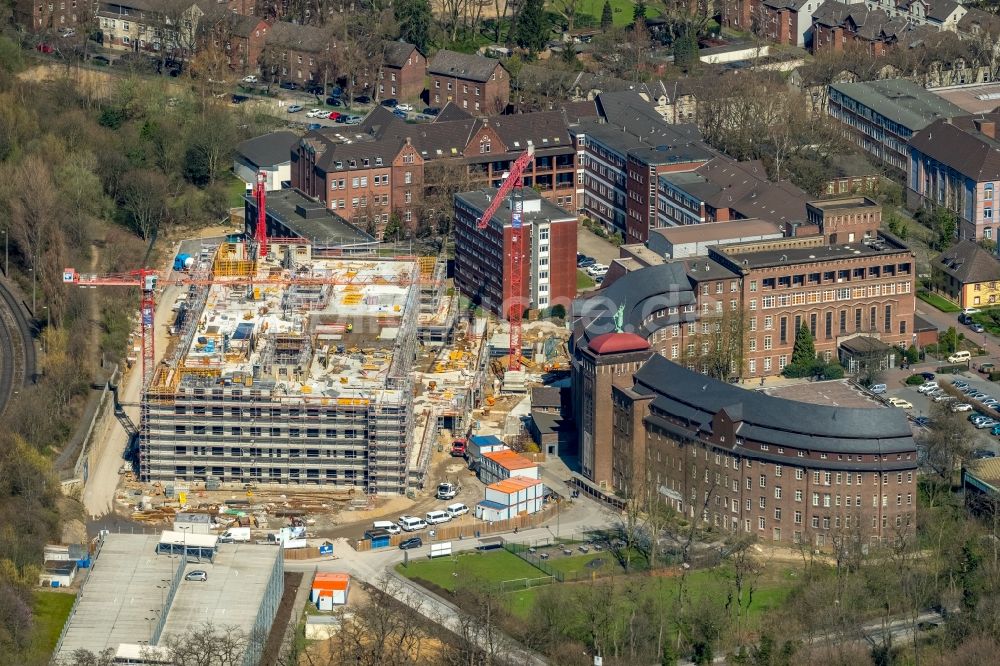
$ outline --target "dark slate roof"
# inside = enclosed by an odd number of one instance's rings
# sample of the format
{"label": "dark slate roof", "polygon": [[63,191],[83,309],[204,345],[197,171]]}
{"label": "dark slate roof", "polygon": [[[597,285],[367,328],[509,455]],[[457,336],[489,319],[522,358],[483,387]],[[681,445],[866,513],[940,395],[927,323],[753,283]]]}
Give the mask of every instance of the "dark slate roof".
{"label": "dark slate roof", "polygon": [[[625,305],[623,330],[648,338],[652,332],[664,326],[684,321],[681,308],[696,301],[695,293],[682,262],[668,262],[628,273],[614,281],[611,285],[600,290],[596,296],[577,300],[573,302],[574,316],[582,319],[585,328],[580,332],[588,340],[615,330],[614,315],[620,305]],[[655,319],[651,322],[642,321],[652,313],[670,307],[678,307],[678,314]],[[694,321],[694,313],[688,313],[688,318]]]}
{"label": "dark slate roof", "polygon": [[474,128],[473,133],[486,126],[493,128],[511,152],[522,152],[530,141],[539,149],[555,147],[566,147],[573,148],[574,143],[567,129],[567,119],[563,111],[542,111],[532,113],[497,116],[480,119]]}
{"label": "dark slate roof", "polygon": [[443,122],[459,120],[468,120],[474,117],[471,114],[462,109],[456,104],[453,102],[447,102],[433,122]]}
{"label": "dark slate roof", "polygon": [[958,21],[958,27],[960,32],[972,34],[988,34],[994,37],[1000,36],[1000,16],[972,7],[967,7],[967,13]]}
{"label": "dark slate roof", "polygon": [[551,386],[538,386],[531,389],[531,404],[532,408],[562,408],[565,394],[568,389]]}
{"label": "dark slate roof", "polygon": [[942,253],[935,262],[935,266],[961,283],[965,284],[996,281],[1000,280],[1000,261],[994,256],[974,242],[966,239],[962,239],[952,247]]}
{"label": "dark slate roof", "polygon": [[384,46],[384,64],[388,66],[397,67],[401,67],[405,65],[407,60],[416,48],[415,45],[399,41],[387,42]]}
{"label": "dark slate roof", "polygon": [[573,431],[574,427],[572,419],[556,414],[532,410],[531,417],[535,427],[541,435],[563,433],[569,433]]}
{"label": "dark slate roof", "polygon": [[[297,190],[285,189],[268,193],[266,204],[267,213],[299,237],[312,241],[316,247],[331,247],[346,248],[378,244],[376,239],[325,207],[323,202],[311,199]],[[255,210],[256,204],[251,196],[244,196],[245,205]]]}
{"label": "dark slate roof", "polygon": [[695,423],[700,430],[710,429],[713,418],[721,411],[741,416],[736,430],[739,435],[764,443],[793,446],[821,452],[882,454],[912,452],[915,446],[906,416],[901,410],[836,407],[787,400],[748,390],[695,373],[657,354],[650,357],[634,375],[637,389],[656,395],[651,406],[656,410]]}
{"label": "dark slate roof", "polygon": [[942,22],[948,18],[960,5],[952,0],[933,0],[927,14],[929,18]]}
{"label": "dark slate roof", "polygon": [[311,26],[295,24],[283,21],[278,21],[272,24],[266,39],[266,43],[300,51],[316,53],[323,51],[330,47],[334,41],[328,31]]}
{"label": "dark slate roof", "polygon": [[[383,166],[389,167],[403,145],[403,139],[396,137],[375,138],[365,134],[335,136],[342,131],[338,128],[329,128],[308,133],[300,142],[316,151],[316,166],[324,171],[332,173],[375,167],[379,158]],[[366,167],[365,160],[369,162]]]}
{"label": "dark slate roof", "polygon": [[236,153],[251,164],[257,167],[265,167],[290,162],[292,149],[300,137],[291,131],[277,131],[244,141],[237,146]]}
{"label": "dark slate roof", "polygon": [[255,31],[262,21],[260,17],[235,14],[227,11],[226,15],[227,27],[231,34],[242,37],[249,38]]}
{"label": "dark slate roof", "polygon": [[428,62],[428,73],[480,82],[488,81],[501,61],[481,56],[465,54],[447,50],[441,50]]}
{"label": "dark slate roof", "polygon": [[854,354],[867,354],[877,352],[886,352],[891,349],[890,345],[870,336],[856,336],[840,343],[840,346],[847,351]]}
{"label": "dark slate roof", "polygon": [[980,119],[993,122],[995,126],[1000,125],[1000,113],[995,112],[976,116],[960,116],[947,120],[939,120],[929,125],[912,137],[909,144],[922,153],[950,167],[956,171],[978,182],[1000,180],[1000,141],[978,131],[975,120]]}

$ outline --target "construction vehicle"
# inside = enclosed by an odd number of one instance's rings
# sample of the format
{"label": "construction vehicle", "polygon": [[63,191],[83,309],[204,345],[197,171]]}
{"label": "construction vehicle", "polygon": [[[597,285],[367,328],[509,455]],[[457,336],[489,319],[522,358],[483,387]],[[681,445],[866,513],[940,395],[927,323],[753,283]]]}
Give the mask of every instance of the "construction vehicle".
{"label": "construction vehicle", "polygon": [[511,257],[509,282],[510,280],[512,297],[507,317],[510,326],[508,371],[519,371],[521,366],[523,305],[521,298],[523,291],[522,261],[525,249],[524,243],[526,234],[522,230],[523,198],[522,191],[524,173],[533,161],[535,148],[533,144],[529,143],[526,151],[515,160],[487,210],[477,222],[477,228],[481,230],[485,229],[494,215],[502,206],[506,197],[511,196]]}
{"label": "construction vehicle", "polygon": [[450,455],[454,457],[464,457],[466,452],[467,444],[467,440],[463,438],[453,440],[451,447]]}

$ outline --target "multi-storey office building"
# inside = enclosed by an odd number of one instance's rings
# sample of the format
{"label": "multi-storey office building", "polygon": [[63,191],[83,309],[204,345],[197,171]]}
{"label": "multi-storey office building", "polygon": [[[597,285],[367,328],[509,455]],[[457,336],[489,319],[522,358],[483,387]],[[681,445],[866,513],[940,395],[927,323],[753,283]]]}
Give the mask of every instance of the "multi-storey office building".
{"label": "multi-storey office building", "polygon": [[829,89],[828,114],[842,125],[845,135],[873,157],[877,162],[885,165],[902,174],[906,174],[910,161],[908,142],[913,135],[936,120],[966,114],[962,109],[906,79],[892,79],[876,81],[830,84]]}
{"label": "multi-storey office building", "polygon": [[522,294],[512,292],[512,213],[508,198],[482,231],[477,226],[477,222],[495,198],[495,190],[482,190],[455,194],[455,284],[462,293],[497,314],[506,316],[512,303],[519,302],[520,309],[532,308],[545,309],[560,304],[568,310],[576,291],[577,218],[547,201],[532,189],[526,187],[519,191],[522,199],[521,229],[523,254],[521,258]]}
{"label": "multi-storey office building", "polygon": [[[413,393],[409,375],[413,359],[425,266],[413,261],[369,260],[321,260],[310,257],[308,244],[279,244],[263,267],[220,251],[215,263],[215,276],[257,274],[254,287],[218,284],[198,292],[179,338],[176,357],[156,374],[143,402],[143,422],[148,424],[148,437],[140,445],[140,473],[145,480],[204,482],[211,479],[225,483],[322,484],[372,494],[400,494],[408,487],[414,430]],[[307,266],[311,280],[289,286],[286,265]]]}
{"label": "multi-storey office building", "polygon": [[900,409],[864,409],[808,404],[750,391],[694,373],[655,354],[635,372],[623,372],[612,388],[613,415],[612,460],[614,489],[627,496],[639,495],[653,499],[706,526],[762,539],[837,549],[898,540],[915,532],[917,451],[907,419]]}

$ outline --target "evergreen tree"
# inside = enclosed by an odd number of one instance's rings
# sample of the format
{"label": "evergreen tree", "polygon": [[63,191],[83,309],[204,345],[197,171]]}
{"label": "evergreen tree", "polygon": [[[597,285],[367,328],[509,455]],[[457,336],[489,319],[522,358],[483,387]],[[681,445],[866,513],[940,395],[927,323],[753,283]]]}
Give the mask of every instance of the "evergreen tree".
{"label": "evergreen tree", "polygon": [[796,334],[791,361],[792,364],[802,367],[810,367],[815,363],[816,355],[814,340],[808,327],[803,324],[799,329]]}
{"label": "evergreen tree", "polygon": [[646,17],[646,6],[645,1],[641,0],[635,4],[633,8],[633,23],[640,20],[644,21]]}
{"label": "evergreen tree", "polygon": [[673,43],[674,64],[682,68],[688,69],[694,66],[698,59],[698,47],[697,36],[694,32],[689,30],[678,36]]}
{"label": "evergreen tree", "polygon": [[513,38],[514,43],[521,47],[534,51],[539,51],[544,47],[550,32],[548,17],[544,10],[544,0],[526,0],[517,18]]}
{"label": "evergreen tree", "polygon": [[600,26],[602,31],[606,31],[613,27],[613,11],[609,0],[605,0],[602,11]]}
{"label": "evergreen tree", "polygon": [[430,29],[432,21],[432,12],[429,0],[397,0],[394,9],[394,14],[400,29],[400,38],[415,45],[421,52],[426,53],[430,42]]}

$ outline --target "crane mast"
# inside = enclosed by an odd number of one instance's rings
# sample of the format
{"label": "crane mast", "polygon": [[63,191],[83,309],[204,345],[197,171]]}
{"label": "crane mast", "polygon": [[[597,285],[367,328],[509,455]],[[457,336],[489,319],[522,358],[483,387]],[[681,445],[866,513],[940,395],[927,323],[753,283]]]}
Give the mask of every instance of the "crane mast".
{"label": "crane mast", "polygon": [[268,241],[266,231],[266,185],[267,173],[262,170],[257,173],[257,178],[254,190],[254,198],[257,210],[257,221],[255,227],[254,239],[257,250],[257,256],[263,258],[267,256],[268,248]]}
{"label": "crane mast", "polygon": [[521,301],[523,293],[523,276],[524,234],[522,230],[523,202],[523,175],[532,163],[534,155],[534,146],[529,143],[527,150],[514,161],[506,178],[501,184],[492,202],[477,222],[477,228],[481,230],[487,228],[489,222],[499,209],[507,196],[511,196],[511,241],[510,274],[511,295],[507,315],[510,328],[508,370],[515,371],[520,370],[521,365],[520,361],[522,350],[522,320],[524,307]]}

